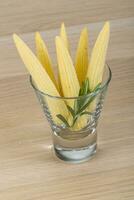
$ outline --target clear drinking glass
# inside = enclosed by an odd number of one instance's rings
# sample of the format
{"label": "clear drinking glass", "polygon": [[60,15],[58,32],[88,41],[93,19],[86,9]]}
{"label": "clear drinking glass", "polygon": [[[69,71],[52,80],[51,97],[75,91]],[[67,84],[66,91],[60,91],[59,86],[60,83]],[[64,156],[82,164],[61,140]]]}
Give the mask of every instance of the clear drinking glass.
{"label": "clear drinking glass", "polygon": [[[109,83],[111,79],[111,72],[110,68],[106,65],[102,83],[100,89],[87,95],[76,97],[66,98],[68,97],[59,97],[53,96],[46,94],[39,90],[31,77],[30,78],[31,85],[32,85],[41,105],[49,123],[51,127],[52,133],[53,145],[56,155],[61,159],[68,162],[77,163],[85,161],[89,159],[96,153],[97,145],[97,127],[98,121],[103,105],[104,99]],[[73,114],[69,107],[74,108],[74,104],[78,106],[80,102],[84,103],[85,107],[82,107],[83,111],[81,113],[83,114],[77,116],[77,119],[73,118]],[[60,118],[62,114],[62,119]]]}

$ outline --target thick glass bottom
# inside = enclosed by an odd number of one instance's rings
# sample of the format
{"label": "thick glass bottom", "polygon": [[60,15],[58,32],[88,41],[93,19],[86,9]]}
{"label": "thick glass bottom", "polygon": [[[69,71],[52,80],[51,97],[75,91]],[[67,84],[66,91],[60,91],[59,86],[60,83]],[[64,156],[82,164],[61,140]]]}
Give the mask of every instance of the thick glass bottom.
{"label": "thick glass bottom", "polygon": [[57,156],[61,159],[68,162],[74,163],[78,163],[83,162],[90,159],[96,152],[97,146],[97,132],[95,128],[91,130],[88,129],[82,130],[78,132],[73,132],[66,130],[58,132],[53,132],[53,137],[54,149]]}
{"label": "thick glass bottom", "polygon": [[96,153],[97,145],[96,143],[95,143],[91,145],[86,147],[73,149],[69,148],[63,148],[56,146],[54,148],[56,155],[61,159],[67,162],[74,163],[79,163],[84,162],[88,160]]}

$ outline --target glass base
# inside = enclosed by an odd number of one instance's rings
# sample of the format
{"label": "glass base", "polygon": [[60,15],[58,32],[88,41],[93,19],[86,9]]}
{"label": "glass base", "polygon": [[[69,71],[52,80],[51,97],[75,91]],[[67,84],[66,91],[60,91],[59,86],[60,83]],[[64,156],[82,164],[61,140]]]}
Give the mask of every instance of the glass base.
{"label": "glass base", "polygon": [[53,141],[55,153],[59,158],[67,162],[74,163],[78,163],[83,162],[90,159],[96,152],[97,146],[97,132],[95,128],[91,129],[87,128],[86,129],[75,132],[73,132],[69,130],[60,130],[59,132],[55,132],[55,130],[52,135],[53,137]]}
{"label": "glass base", "polygon": [[96,153],[97,145],[95,142],[93,145],[92,143],[92,145],[81,148],[71,149],[73,148],[63,148],[56,146],[54,146],[54,149],[57,156],[58,157],[63,160],[67,162],[74,163],[80,163],[88,160]]}

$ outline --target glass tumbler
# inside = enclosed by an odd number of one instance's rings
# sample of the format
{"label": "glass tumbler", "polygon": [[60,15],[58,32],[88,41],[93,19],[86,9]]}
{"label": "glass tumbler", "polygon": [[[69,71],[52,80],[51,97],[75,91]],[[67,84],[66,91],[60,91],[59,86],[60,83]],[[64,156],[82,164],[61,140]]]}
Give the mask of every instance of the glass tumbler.
{"label": "glass tumbler", "polygon": [[50,125],[52,131],[53,147],[56,155],[61,159],[68,162],[75,163],[79,163],[88,160],[96,153],[97,147],[97,126],[100,115],[103,105],[104,99],[109,83],[111,79],[111,72],[110,68],[106,65],[102,83],[99,89],[86,95],[77,97],[69,97],[71,98],[65,97],[53,96],[45,93],[39,90],[31,76],[30,77],[30,81],[33,88],[37,96],[45,114]]}

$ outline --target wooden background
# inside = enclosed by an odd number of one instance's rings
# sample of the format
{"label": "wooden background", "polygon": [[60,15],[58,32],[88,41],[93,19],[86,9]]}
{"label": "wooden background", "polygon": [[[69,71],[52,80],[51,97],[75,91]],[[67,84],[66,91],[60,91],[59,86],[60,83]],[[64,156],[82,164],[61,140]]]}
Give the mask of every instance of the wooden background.
{"label": "wooden background", "polygon": [[[0,3],[0,199],[3,200],[107,200],[134,200],[134,0],[67,0],[8,0],[0,1]],[[99,148],[98,152],[94,158],[86,163],[75,165],[67,164],[57,159],[52,150],[50,131],[49,126],[44,116],[33,91],[29,83],[27,73],[18,55],[12,40],[12,33],[15,32],[21,36],[34,51],[34,31],[40,31],[48,45],[51,54],[55,60],[55,53],[54,38],[58,33],[61,21],[64,21],[68,29],[72,50],[74,53],[81,28],[85,25],[89,27],[90,41],[90,48],[105,20],[110,20],[111,24],[111,38],[108,53],[107,60],[113,72],[113,78],[109,89],[104,108],[98,129],[98,138]]]}

